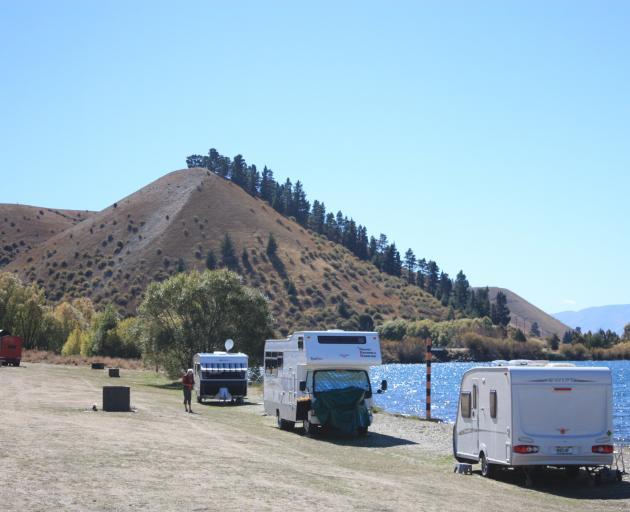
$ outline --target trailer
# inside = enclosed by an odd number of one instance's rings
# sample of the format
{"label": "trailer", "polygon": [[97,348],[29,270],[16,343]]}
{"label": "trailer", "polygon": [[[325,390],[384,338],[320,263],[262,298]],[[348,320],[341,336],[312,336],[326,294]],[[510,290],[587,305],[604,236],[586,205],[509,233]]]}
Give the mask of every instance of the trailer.
{"label": "trailer", "polygon": [[510,361],[491,367],[472,368],[464,374],[461,382],[457,415],[453,431],[453,453],[458,462],[480,463],[482,475],[491,476],[496,469],[507,468],[556,467],[565,468],[568,474],[576,476],[581,466],[590,470],[613,464],[612,379],[610,369],[602,367],[576,367],[572,364],[529,361]]}
{"label": "trailer", "polygon": [[17,336],[12,336],[10,332],[6,330],[0,330],[0,364],[5,365],[20,366],[22,354],[23,341],[21,337]]}
{"label": "trailer", "polygon": [[216,399],[241,404],[247,395],[247,379],[248,355],[241,353],[232,353],[215,351],[211,353],[199,353],[194,356],[194,388],[198,403],[202,403],[206,399]]}
{"label": "trailer", "polygon": [[[348,433],[367,434],[369,426],[372,422],[372,388],[368,372],[370,367],[381,364],[381,356],[379,335],[375,332],[354,332],[334,330],[330,331],[303,331],[297,332],[282,340],[267,340],[265,344],[264,361],[264,406],[266,414],[275,417],[279,428],[286,430],[293,429],[296,422],[302,422],[306,434],[315,435],[323,427],[332,428]],[[383,380],[379,392],[387,388],[387,383]]]}

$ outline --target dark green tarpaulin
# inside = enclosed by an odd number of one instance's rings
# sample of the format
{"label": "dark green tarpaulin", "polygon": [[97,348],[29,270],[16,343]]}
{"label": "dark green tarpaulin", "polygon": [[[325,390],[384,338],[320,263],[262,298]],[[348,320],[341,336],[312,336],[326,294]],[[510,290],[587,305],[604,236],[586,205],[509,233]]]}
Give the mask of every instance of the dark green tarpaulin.
{"label": "dark green tarpaulin", "polygon": [[342,432],[349,433],[355,432],[359,427],[363,427],[367,428],[370,424],[369,413],[364,400],[365,394],[365,390],[357,388],[346,388],[335,390],[325,391],[316,393],[313,408],[315,414],[320,421],[322,425],[328,425],[334,427]]}

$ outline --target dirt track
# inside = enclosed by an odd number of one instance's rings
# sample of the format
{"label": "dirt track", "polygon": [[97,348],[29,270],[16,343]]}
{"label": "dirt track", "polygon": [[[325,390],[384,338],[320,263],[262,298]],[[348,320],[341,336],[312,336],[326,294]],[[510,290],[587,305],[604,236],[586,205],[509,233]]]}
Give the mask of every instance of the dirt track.
{"label": "dirt track", "polygon": [[[73,510],[229,511],[234,510],[425,510],[508,511],[617,510],[630,511],[630,482],[593,487],[585,475],[571,482],[555,471],[540,479],[534,488],[525,488],[519,475],[509,472],[495,480],[452,474],[449,426],[379,414],[367,439],[335,438],[312,439],[276,428],[274,419],[263,416],[259,389],[251,392],[248,406],[196,405],[194,415],[184,413],[179,391],[171,389],[149,372],[125,370],[116,384],[131,385],[134,413],[101,413],[101,386],[112,382],[103,371],[29,363],[23,368],[0,368],[0,511]],[[90,411],[92,403],[98,404],[99,412]]]}

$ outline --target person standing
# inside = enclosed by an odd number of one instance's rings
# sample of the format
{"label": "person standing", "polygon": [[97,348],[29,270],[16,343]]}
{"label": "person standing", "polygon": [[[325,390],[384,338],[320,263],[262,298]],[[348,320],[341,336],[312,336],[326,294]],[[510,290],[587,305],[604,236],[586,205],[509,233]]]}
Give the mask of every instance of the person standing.
{"label": "person standing", "polygon": [[185,410],[190,413],[192,413],[191,399],[193,386],[194,386],[194,377],[192,369],[188,369],[187,373],[183,376],[182,381],[183,386],[184,400]]}

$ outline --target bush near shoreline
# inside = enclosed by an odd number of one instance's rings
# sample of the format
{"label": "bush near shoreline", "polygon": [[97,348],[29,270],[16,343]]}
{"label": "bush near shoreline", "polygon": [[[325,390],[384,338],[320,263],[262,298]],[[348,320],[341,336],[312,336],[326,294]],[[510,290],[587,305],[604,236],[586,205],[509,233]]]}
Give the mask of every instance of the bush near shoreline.
{"label": "bush near shoreline", "polygon": [[[492,324],[489,318],[451,320],[442,322],[435,322],[430,320],[410,321],[400,319],[386,322],[377,328],[381,336],[384,363],[420,363],[424,361],[426,352],[426,340],[431,339],[433,347],[445,349],[433,358],[442,361],[471,361],[484,362],[496,360],[525,359],[565,361],[572,360],[605,360],[630,359],[630,340],[626,339],[629,329],[619,342],[609,347],[601,347],[591,346],[577,341],[561,342],[557,335],[544,340],[530,334],[528,338],[521,330],[510,327],[506,329]],[[599,333],[582,335],[579,331],[572,335],[579,334],[585,340],[594,339]],[[565,336],[566,341],[572,336]]]}

